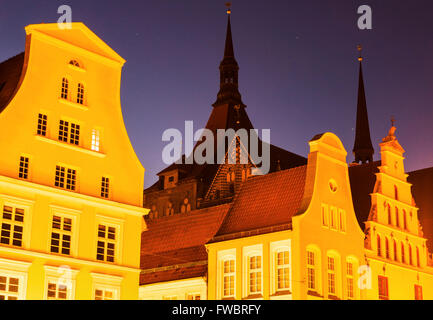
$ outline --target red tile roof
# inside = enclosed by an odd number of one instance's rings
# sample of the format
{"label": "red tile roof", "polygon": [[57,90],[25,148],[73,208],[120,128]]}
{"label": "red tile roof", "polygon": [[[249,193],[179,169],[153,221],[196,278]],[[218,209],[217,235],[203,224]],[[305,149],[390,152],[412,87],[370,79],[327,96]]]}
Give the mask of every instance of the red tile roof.
{"label": "red tile roof", "polygon": [[268,228],[291,223],[291,218],[297,213],[303,197],[306,175],[306,171],[307,165],[295,168],[252,178],[244,183],[232,206],[216,236],[216,237],[259,229]]}
{"label": "red tile roof", "polygon": [[148,221],[148,230],[142,233],[141,260],[141,268],[143,271],[140,277],[140,285],[197,277],[206,275],[207,271],[207,254],[205,245],[216,233],[229,209],[230,204],[224,204],[219,206],[197,210],[187,214],[181,214],[160,219]]}
{"label": "red tile roof", "polygon": [[141,250],[143,254],[152,254],[158,252],[162,252],[173,251],[179,249],[194,247],[205,244],[215,235],[229,208],[230,204],[222,205],[193,211],[187,214],[180,214],[155,220],[148,220],[148,231],[142,232],[142,245]]}

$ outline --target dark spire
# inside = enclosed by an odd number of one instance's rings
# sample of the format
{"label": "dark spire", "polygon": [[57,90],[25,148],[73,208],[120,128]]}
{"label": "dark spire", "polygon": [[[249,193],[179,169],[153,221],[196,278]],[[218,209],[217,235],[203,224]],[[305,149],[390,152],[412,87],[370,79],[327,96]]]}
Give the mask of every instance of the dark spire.
{"label": "dark spire", "polygon": [[[354,143],[353,153],[355,157],[355,163],[363,163],[372,162],[373,160],[374,149],[371,141],[369,125],[367,107],[366,101],[364,84],[362,66],[363,57],[360,54],[359,61],[360,68],[359,71],[359,77],[358,100],[357,109],[356,130],[355,145]],[[361,52],[362,48],[359,45],[357,49]]]}
{"label": "dark spire", "polygon": [[241,95],[238,90],[238,75],[239,67],[234,55],[230,16],[231,16],[230,4],[228,2],[228,11],[227,9],[228,18],[227,31],[225,44],[224,57],[219,67],[220,71],[220,90],[217,96],[217,100],[214,104],[214,106],[225,104],[232,104],[234,105],[239,104],[243,105],[241,98]]}

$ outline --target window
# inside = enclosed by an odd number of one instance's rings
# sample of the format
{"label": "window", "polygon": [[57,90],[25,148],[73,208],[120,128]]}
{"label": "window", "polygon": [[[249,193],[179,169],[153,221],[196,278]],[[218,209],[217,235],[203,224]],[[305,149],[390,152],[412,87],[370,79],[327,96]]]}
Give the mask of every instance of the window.
{"label": "window", "polygon": [[20,279],[18,278],[4,275],[0,275],[0,300],[18,300],[19,295],[19,291]]}
{"label": "window", "polygon": [[249,257],[249,293],[252,294],[256,294],[261,292],[262,273],[261,270],[261,256],[252,256],[254,257]]}
{"label": "window", "polygon": [[227,260],[223,262],[223,298],[227,298],[234,297],[235,283],[235,260]]}
{"label": "window", "polygon": [[47,294],[47,299],[50,300],[67,300],[68,294],[68,288],[66,285],[57,283],[53,281],[49,281],[48,283]]}
{"label": "window", "polygon": [[277,261],[276,265],[277,281],[277,290],[288,290],[290,287],[290,255],[289,251],[282,251],[277,253],[276,259]]}
{"label": "window", "polygon": [[[80,131],[80,125],[63,120],[60,120],[59,125],[59,134],[58,139],[63,142],[70,143],[75,145],[79,145]],[[69,140],[68,142],[68,138],[69,136]],[[70,132],[69,130],[70,127]]]}
{"label": "window", "polygon": [[39,114],[38,117],[38,123],[37,130],[37,134],[42,136],[46,136],[47,132],[47,115],[43,114]]}
{"label": "window", "polygon": [[423,286],[417,285],[414,286],[415,292],[415,300],[423,300],[423,296],[422,287]]}
{"label": "window", "polygon": [[64,255],[70,255],[71,251],[72,226],[72,219],[70,218],[54,215],[53,217],[51,238],[51,242],[50,251],[53,253],[60,253]]}
{"label": "window", "polygon": [[191,210],[191,205],[189,203],[189,199],[187,198],[185,198],[183,203],[181,207],[181,213],[189,213]]}
{"label": "window", "polygon": [[84,104],[84,85],[81,83],[78,84],[77,97],[77,103],[80,104]]}
{"label": "window", "polygon": [[101,190],[101,197],[103,198],[107,198],[108,200],[109,196],[110,180],[110,179],[106,177],[102,177]]}
{"label": "window", "polygon": [[3,213],[1,219],[1,232],[0,243],[2,244],[15,246],[20,247],[22,246],[23,233],[24,223],[24,210],[19,208],[14,208],[10,206],[3,206]]}
{"label": "window", "polygon": [[354,297],[354,282],[353,263],[351,262],[347,262],[346,278],[347,282],[347,295],[348,299],[353,299]]}
{"label": "window", "polygon": [[76,170],[63,167],[59,166],[56,166],[55,185],[57,187],[73,191],[75,191],[76,187]]}
{"label": "window", "polygon": [[409,243],[408,248],[409,264],[411,265],[413,264],[412,253],[412,247]]}
{"label": "window", "polygon": [[312,290],[316,290],[316,286],[315,267],[315,253],[312,251],[307,251],[307,275],[308,285],[308,289]]}
{"label": "window", "polygon": [[335,258],[333,257],[328,257],[328,293],[332,295],[335,295],[336,293],[336,281],[335,262]]}
{"label": "window", "polygon": [[24,179],[28,179],[29,169],[29,158],[24,156],[22,156],[20,157],[19,170],[19,178]]}
{"label": "window", "polygon": [[323,226],[327,226],[329,225],[329,221],[328,206],[324,204],[323,203],[321,208],[322,216],[322,224]]}
{"label": "window", "polygon": [[81,68],[79,67],[81,67],[79,63],[75,60],[72,60],[68,63],[73,66]]}
{"label": "window", "polygon": [[345,211],[340,209],[339,212],[339,223],[341,233],[346,231],[346,215]]}
{"label": "window", "polygon": [[187,296],[186,300],[201,300],[201,295],[199,294],[187,294]]}
{"label": "window", "polygon": [[400,227],[399,215],[399,211],[397,207],[395,209],[396,227]]}
{"label": "window", "polygon": [[419,247],[416,248],[417,263],[417,267],[420,267],[421,265],[420,256]]}
{"label": "window", "polygon": [[337,209],[335,207],[331,207],[330,210],[330,224],[331,228],[336,230],[338,229],[337,224]]}
{"label": "window", "polygon": [[77,145],[79,145],[80,127],[80,125],[72,123],[71,122],[70,140],[69,142],[72,144]]}
{"label": "window", "polygon": [[389,242],[388,238],[385,238],[385,246],[386,258],[389,259],[390,259],[390,253]]}
{"label": "window", "polygon": [[93,129],[92,132],[92,139],[91,150],[99,152],[100,150],[100,134],[99,130],[95,129]]}
{"label": "window", "polygon": [[397,248],[397,244],[396,240],[393,240],[394,250],[394,261],[397,261],[398,259]]}
{"label": "window", "polygon": [[95,300],[114,300],[114,293],[112,290],[106,289],[104,289],[100,288],[102,289],[95,289]]}
{"label": "window", "polygon": [[407,215],[405,210],[403,210],[403,226],[405,230],[408,230],[407,223]]}
{"label": "window", "polygon": [[378,276],[378,280],[379,298],[381,300],[389,300],[388,285],[388,278],[383,276]]}
{"label": "window", "polygon": [[388,224],[391,225],[392,223],[391,208],[389,204],[387,205],[388,219]]}
{"label": "window", "polygon": [[64,99],[68,100],[66,99],[68,99],[69,83],[67,79],[65,78],[63,78],[62,81],[61,98]]}
{"label": "window", "polygon": [[59,127],[59,141],[68,142],[69,128],[69,122],[62,120],[60,120]]}
{"label": "window", "polygon": [[404,263],[405,263],[405,247],[403,241],[401,244],[401,262]]}
{"label": "window", "polygon": [[380,258],[381,254],[381,239],[379,235],[377,235],[377,254]]}
{"label": "window", "polygon": [[100,224],[99,223],[98,230],[97,253],[97,260],[102,261],[111,262],[115,262],[116,235],[116,229],[117,228]]}
{"label": "window", "polygon": [[397,186],[394,186],[394,192],[395,200],[399,200],[398,194],[398,190]]}

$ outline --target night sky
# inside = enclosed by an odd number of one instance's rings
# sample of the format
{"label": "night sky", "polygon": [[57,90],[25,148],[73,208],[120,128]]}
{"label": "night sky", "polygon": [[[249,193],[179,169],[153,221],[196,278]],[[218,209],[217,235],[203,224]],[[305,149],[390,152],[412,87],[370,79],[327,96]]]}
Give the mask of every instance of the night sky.
{"label": "night sky", "polygon": [[[348,161],[352,161],[358,80],[357,43],[364,46],[364,74],[372,140],[376,151],[374,158],[379,159],[379,143],[389,130],[391,116],[396,117],[397,137],[407,152],[406,171],[433,166],[433,38],[433,0],[400,1],[390,0],[351,1],[347,0],[232,0],[232,26],[235,54],[240,67],[239,86],[251,121],[257,129],[271,129],[271,143],[304,156],[308,155],[308,141],[316,134],[331,130],[341,138],[349,154]],[[146,171],[145,187],[157,180],[155,174],[165,167],[160,156],[166,143],[161,140],[162,132],[169,127],[184,130],[184,120],[193,120],[196,130],[205,126],[220,86],[218,67],[223,55],[227,18],[223,0],[174,0],[134,1],[82,0],[70,1],[26,0],[12,1],[0,0],[0,62],[24,50],[25,38],[24,25],[57,22],[57,7],[63,3],[72,6],[74,22],[83,22],[127,61],[122,74],[122,107],[127,129],[133,145]],[[357,27],[357,8],[364,4],[371,5],[373,12],[373,29],[360,31]]]}

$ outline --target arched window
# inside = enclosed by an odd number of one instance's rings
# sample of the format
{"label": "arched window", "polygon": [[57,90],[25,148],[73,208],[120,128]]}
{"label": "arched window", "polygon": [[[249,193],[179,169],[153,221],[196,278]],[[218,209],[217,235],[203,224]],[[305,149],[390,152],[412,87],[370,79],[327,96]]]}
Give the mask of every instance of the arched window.
{"label": "arched window", "polygon": [[401,262],[404,263],[405,263],[405,249],[403,241],[401,244]]}
{"label": "arched window", "polygon": [[412,247],[409,243],[408,247],[409,263],[411,265],[413,264],[412,253]]}
{"label": "arched window", "polygon": [[68,63],[73,66],[81,68],[79,67],[81,67],[78,61],[74,60],[72,60]]}
{"label": "arched window", "polygon": [[388,224],[391,225],[392,223],[391,208],[389,204],[387,205],[388,217]]}
{"label": "arched window", "polygon": [[397,244],[396,240],[393,240],[393,244],[394,248],[393,247],[394,251],[394,261],[397,261],[398,260],[397,249]]}
{"label": "arched window", "polygon": [[62,80],[61,97],[62,99],[66,99],[67,101],[68,97],[69,87],[69,82],[67,78],[63,78]]}
{"label": "arched window", "polygon": [[399,200],[398,195],[398,190],[397,186],[394,186],[395,199],[398,200]]}
{"label": "arched window", "polygon": [[380,258],[381,254],[381,239],[379,235],[377,235],[377,254]]}
{"label": "arched window", "polygon": [[395,212],[396,222],[396,226],[399,227],[400,227],[399,216],[399,211],[397,207],[395,207]]}
{"label": "arched window", "polygon": [[405,210],[403,210],[403,225],[405,230],[409,229],[407,227],[407,215]]}
{"label": "arched window", "polygon": [[416,248],[417,262],[417,267],[420,267],[421,263],[420,260],[420,256],[419,247]]}
{"label": "arched window", "polygon": [[79,104],[84,104],[84,85],[81,83],[78,84],[77,95],[77,101],[75,101]]}
{"label": "arched window", "polygon": [[385,242],[386,256],[387,259],[390,259],[390,253],[389,242],[388,238],[385,238]]}
{"label": "arched window", "polygon": [[189,213],[191,210],[191,205],[189,203],[189,199],[187,198],[185,198],[183,203],[181,207],[181,213]]}

